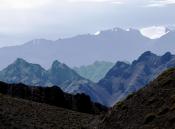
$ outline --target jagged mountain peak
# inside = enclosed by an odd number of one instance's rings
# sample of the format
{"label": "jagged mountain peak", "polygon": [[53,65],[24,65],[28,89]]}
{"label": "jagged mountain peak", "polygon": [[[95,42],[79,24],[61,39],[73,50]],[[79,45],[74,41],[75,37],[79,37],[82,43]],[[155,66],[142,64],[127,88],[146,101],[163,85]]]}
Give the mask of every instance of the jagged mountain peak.
{"label": "jagged mountain peak", "polygon": [[23,70],[21,68],[28,67],[33,66],[32,64],[21,58],[17,58],[13,63],[7,66],[4,70],[13,70],[14,72],[15,68],[19,68],[21,69],[18,70]]}
{"label": "jagged mountain peak", "polygon": [[33,69],[33,70],[36,69],[34,70],[39,70],[39,69],[43,71],[46,70],[40,66],[40,65],[27,62],[25,59],[21,58],[17,58],[13,63],[8,66],[10,67],[6,67],[12,69],[16,67],[20,67],[20,69],[18,69],[23,71],[25,69],[21,69],[24,68],[29,67]]}
{"label": "jagged mountain peak", "polygon": [[141,57],[151,56],[155,56],[157,54],[155,54],[150,51],[147,51],[143,53],[140,57],[143,58]]}
{"label": "jagged mountain peak", "polygon": [[169,52],[166,52],[161,58],[162,61],[164,62],[168,61],[172,59],[172,57],[173,57],[175,56],[171,54],[173,53]]}
{"label": "jagged mountain peak", "polygon": [[68,66],[66,66],[66,65],[62,63],[57,60],[55,60],[52,64],[51,68],[53,69],[66,68],[64,67],[68,68]]}
{"label": "jagged mountain peak", "polygon": [[54,62],[53,60],[53,65],[56,64],[57,65],[58,63],[58,65],[62,63],[57,60],[55,60]]}
{"label": "jagged mountain peak", "polygon": [[14,62],[14,64],[23,64],[26,63],[24,64],[28,63],[27,64],[29,63],[25,60],[21,58],[17,58]]}
{"label": "jagged mountain peak", "polygon": [[40,44],[44,45],[53,43],[54,41],[42,38],[40,39],[34,39],[24,44],[24,46],[28,45],[26,46],[31,45],[42,45]]}
{"label": "jagged mountain peak", "polygon": [[[119,61],[113,66],[115,67],[112,67],[106,75],[106,78],[109,78],[113,76],[121,76],[121,71],[122,71],[126,69],[130,66],[130,64],[123,62]],[[101,81],[100,82],[101,84]]]}
{"label": "jagged mountain peak", "polygon": [[55,60],[52,64],[52,65],[50,69],[49,71],[48,69],[48,71],[53,73],[57,75],[59,77],[69,75],[69,74],[79,76],[73,69],[69,68],[66,64],[62,63],[57,60]]}
{"label": "jagged mountain peak", "polygon": [[117,27],[116,27],[112,29],[112,31],[119,32],[124,31],[124,29]]}
{"label": "jagged mountain peak", "polygon": [[82,79],[79,75],[70,68],[64,64],[59,62],[57,60],[53,62],[52,67],[48,70],[46,70],[39,65],[37,64],[28,63],[28,62],[21,58],[17,58],[15,62],[11,64],[0,72],[0,80],[6,82],[11,83],[18,83],[20,82],[28,85],[32,85],[39,86],[39,85],[46,86],[59,85],[65,81],[71,81],[75,80]]}
{"label": "jagged mountain peak", "polygon": [[147,51],[143,53],[138,59],[138,61],[147,61],[153,58],[159,57],[158,56],[150,51]]}
{"label": "jagged mountain peak", "polygon": [[142,35],[139,29],[131,28],[129,28],[124,31],[127,31],[129,33],[140,35],[142,36]]}
{"label": "jagged mountain peak", "polygon": [[116,28],[101,31],[99,31],[94,35],[98,35],[103,34],[101,35],[106,34],[110,34],[108,33],[115,34],[125,34],[130,33],[134,35],[134,34],[138,35],[142,35],[140,31],[137,29],[131,28],[125,29],[117,27],[114,27]]}
{"label": "jagged mountain peak", "polygon": [[174,55],[170,52],[166,52],[163,56],[163,57],[166,56],[172,56]]}
{"label": "jagged mountain peak", "polygon": [[106,75],[102,80],[100,80],[98,84],[107,90],[111,95],[111,96],[116,99],[110,104],[114,104],[113,102],[118,101],[125,97],[130,93],[134,92],[141,88],[155,78],[162,72],[168,68],[174,67],[175,65],[175,56],[168,52],[161,56],[159,56],[149,51],[148,51],[144,53],[141,56],[131,64],[126,64],[123,62],[118,62]]}
{"label": "jagged mountain peak", "polygon": [[126,66],[129,66],[129,64],[121,61],[119,61],[116,63],[116,67],[118,67],[122,68]]}

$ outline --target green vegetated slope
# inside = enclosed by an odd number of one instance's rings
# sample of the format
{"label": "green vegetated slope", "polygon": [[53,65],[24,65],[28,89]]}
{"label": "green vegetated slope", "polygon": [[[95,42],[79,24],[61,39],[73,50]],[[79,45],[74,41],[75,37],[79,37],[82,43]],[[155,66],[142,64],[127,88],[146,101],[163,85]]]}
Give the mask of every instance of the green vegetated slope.
{"label": "green vegetated slope", "polygon": [[98,129],[174,129],[175,127],[175,69],[173,68],[168,70],[161,75],[156,79],[153,81],[148,85],[137,92],[133,94],[128,96],[124,101],[117,103],[105,117],[103,118],[99,124]]}

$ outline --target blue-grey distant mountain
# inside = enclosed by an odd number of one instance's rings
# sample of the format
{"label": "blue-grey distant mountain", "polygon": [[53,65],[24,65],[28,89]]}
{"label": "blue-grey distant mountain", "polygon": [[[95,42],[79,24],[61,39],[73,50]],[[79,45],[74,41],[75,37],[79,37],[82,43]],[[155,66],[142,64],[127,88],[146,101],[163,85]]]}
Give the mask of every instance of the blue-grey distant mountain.
{"label": "blue-grey distant mountain", "polygon": [[102,79],[109,70],[113,67],[114,63],[110,62],[102,61],[97,61],[92,64],[87,66],[75,67],[74,69],[77,73],[83,77],[88,79],[94,82],[97,82]]}
{"label": "blue-grey distant mountain", "polygon": [[175,41],[174,37],[175,35],[175,31],[171,30],[166,34],[162,37],[158,39],[150,39],[142,35],[140,31],[135,29],[124,30],[119,28],[114,28],[114,29],[102,31],[97,34],[90,34],[80,35],[70,38],[61,39],[54,41],[47,40],[43,39],[39,39],[33,40],[22,45],[10,47],[0,48],[0,58],[1,62],[0,65],[0,69],[4,68],[9,64],[13,62],[17,58],[22,58],[30,62],[39,64],[45,68],[49,68],[52,62],[56,59],[72,67],[90,64],[97,60],[100,60],[116,62],[118,60],[122,60],[131,61],[137,58],[141,54],[146,51],[151,51],[157,54],[162,54],[168,51],[175,53]]}
{"label": "blue-grey distant mountain", "polygon": [[169,29],[169,33],[168,33],[160,38],[158,39],[156,39],[152,42],[155,42],[152,44],[154,44],[153,48],[154,52],[159,53],[159,54],[164,52],[164,54],[166,50],[166,52],[169,51],[175,53],[175,37],[174,39],[175,35],[175,30],[170,31]]}
{"label": "blue-grey distant mountain", "polygon": [[116,103],[115,102],[120,100],[124,98],[128,95],[138,90],[147,84],[152,80],[157,77],[160,73],[169,68],[174,67],[175,67],[175,56],[168,52],[162,56],[158,56],[148,51],[148,52],[143,53],[138,59],[132,62],[132,64],[128,64],[124,62],[117,62],[115,66],[109,71],[103,79],[99,81],[98,85],[101,87],[102,87],[110,94],[111,98],[110,99],[106,98],[110,101],[108,101],[108,105],[112,105]]}
{"label": "blue-grey distant mountain", "polygon": [[11,83],[17,83],[21,82],[30,85],[39,86],[37,85],[48,86],[57,85],[63,90],[68,93],[76,94],[77,93],[84,93],[90,96],[93,101],[98,102],[105,105],[110,106],[114,105],[118,101],[124,98],[129,94],[136,91],[144,86],[159,75],[162,72],[167,69],[175,66],[175,56],[168,52],[162,56],[159,56],[148,51],[141,55],[138,59],[129,64],[125,62],[117,62],[111,70],[107,73],[105,77],[96,84],[84,78],[79,75],[73,70],[64,64],[63,64],[55,60],[51,67],[48,71],[38,65],[33,64],[29,63],[22,59],[18,59],[12,64],[0,72],[0,80]]}
{"label": "blue-grey distant mountain", "polygon": [[142,53],[149,50],[156,51],[156,53],[165,52],[163,46],[161,51],[159,51],[160,48],[158,44],[161,42],[161,44],[166,44],[166,47],[173,51],[175,50],[170,48],[175,48],[174,40],[174,36],[169,36],[170,34],[174,35],[174,31],[171,31],[163,37],[168,40],[160,40],[163,38],[152,40],[142,35],[139,30],[133,29],[125,30],[118,28],[114,28],[114,29],[102,31],[95,35],[91,34],[80,35],[70,38],[61,39],[54,41],[47,40],[43,39],[39,39],[33,40],[22,45],[10,47],[0,48],[0,58],[1,62],[0,65],[0,69],[4,68],[9,64],[13,62],[17,58],[22,58],[30,62],[39,64],[45,68],[49,68],[52,62],[56,59],[72,67],[74,66],[78,66],[90,64],[97,60],[100,60],[116,62],[118,60],[122,60],[131,61],[138,57]]}
{"label": "blue-grey distant mountain", "polygon": [[23,83],[27,85],[38,86],[45,86],[45,87],[49,86],[53,86],[55,85],[59,87],[63,90],[68,93],[76,94],[77,93],[84,93],[90,96],[93,101],[101,103],[106,103],[105,97],[109,97],[108,93],[102,88],[98,86],[94,83],[82,77],[73,70],[66,65],[57,61],[54,61],[50,69],[46,70],[39,65],[26,62],[25,60],[18,58],[15,62],[11,64],[6,68],[1,71],[0,72],[0,81],[6,82],[9,83]]}
{"label": "blue-grey distant mountain", "polygon": [[52,84],[56,85],[60,85],[68,81],[75,81],[82,80],[84,79],[80,76],[73,70],[66,65],[57,61],[54,61],[51,67],[47,72],[48,79]]}
{"label": "blue-grey distant mountain", "polygon": [[48,82],[48,78],[45,69],[44,69],[39,65],[35,64],[31,64],[22,59],[18,58],[14,63],[10,64],[7,68],[3,69],[0,73],[0,80],[5,82],[12,83],[24,83],[30,85],[45,85],[49,84]]}
{"label": "blue-grey distant mountain", "polygon": [[0,72],[0,80],[5,82],[12,83],[23,83],[28,85],[43,86],[47,86],[60,85],[65,82],[68,81],[75,81],[83,79],[82,77],[81,77],[74,71],[64,64],[61,63],[57,61],[54,61],[51,68],[48,70],[46,70],[39,65],[26,62],[25,60],[18,58],[17,60],[6,68],[1,71]]}

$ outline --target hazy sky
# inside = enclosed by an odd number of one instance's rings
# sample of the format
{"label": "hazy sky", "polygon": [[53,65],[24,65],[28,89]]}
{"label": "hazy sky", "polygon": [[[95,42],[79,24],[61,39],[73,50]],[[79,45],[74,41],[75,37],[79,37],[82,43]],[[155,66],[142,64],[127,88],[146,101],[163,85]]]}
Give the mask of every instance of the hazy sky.
{"label": "hazy sky", "polygon": [[126,28],[131,27],[138,28],[155,25],[175,25],[175,0],[0,0],[0,47],[5,46],[19,44],[37,38],[43,38],[55,40],[59,38],[72,36],[74,35],[86,33],[94,33],[99,30],[107,29],[115,27],[121,27]]}

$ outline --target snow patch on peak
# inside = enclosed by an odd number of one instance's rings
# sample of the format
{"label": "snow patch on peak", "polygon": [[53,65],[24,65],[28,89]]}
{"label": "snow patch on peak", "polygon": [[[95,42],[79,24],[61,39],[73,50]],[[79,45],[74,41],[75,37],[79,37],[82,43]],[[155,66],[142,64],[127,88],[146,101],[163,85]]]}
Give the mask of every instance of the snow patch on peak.
{"label": "snow patch on peak", "polygon": [[125,30],[129,32],[130,30],[131,32],[131,28],[129,28]]}
{"label": "snow patch on peak", "polygon": [[106,30],[98,31],[93,34],[93,35],[97,36],[104,33],[109,32],[117,32],[126,31],[120,28],[116,27],[115,28]]}
{"label": "snow patch on peak", "polygon": [[97,32],[93,34],[97,36],[98,35],[100,35],[101,31],[97,31]]}
{"label": "snow patch on peak", "polygon": [[156,39],[161,37],[170,32],[171,31],[164,26],[149,26],[151,27],[141,28],[140,31],[142,35],[151,39]]}
{"label": "snow patch on peak", "polygon": [[113,31],[117,31],[122,30],[120,28],[116,27],[111,30]]}

